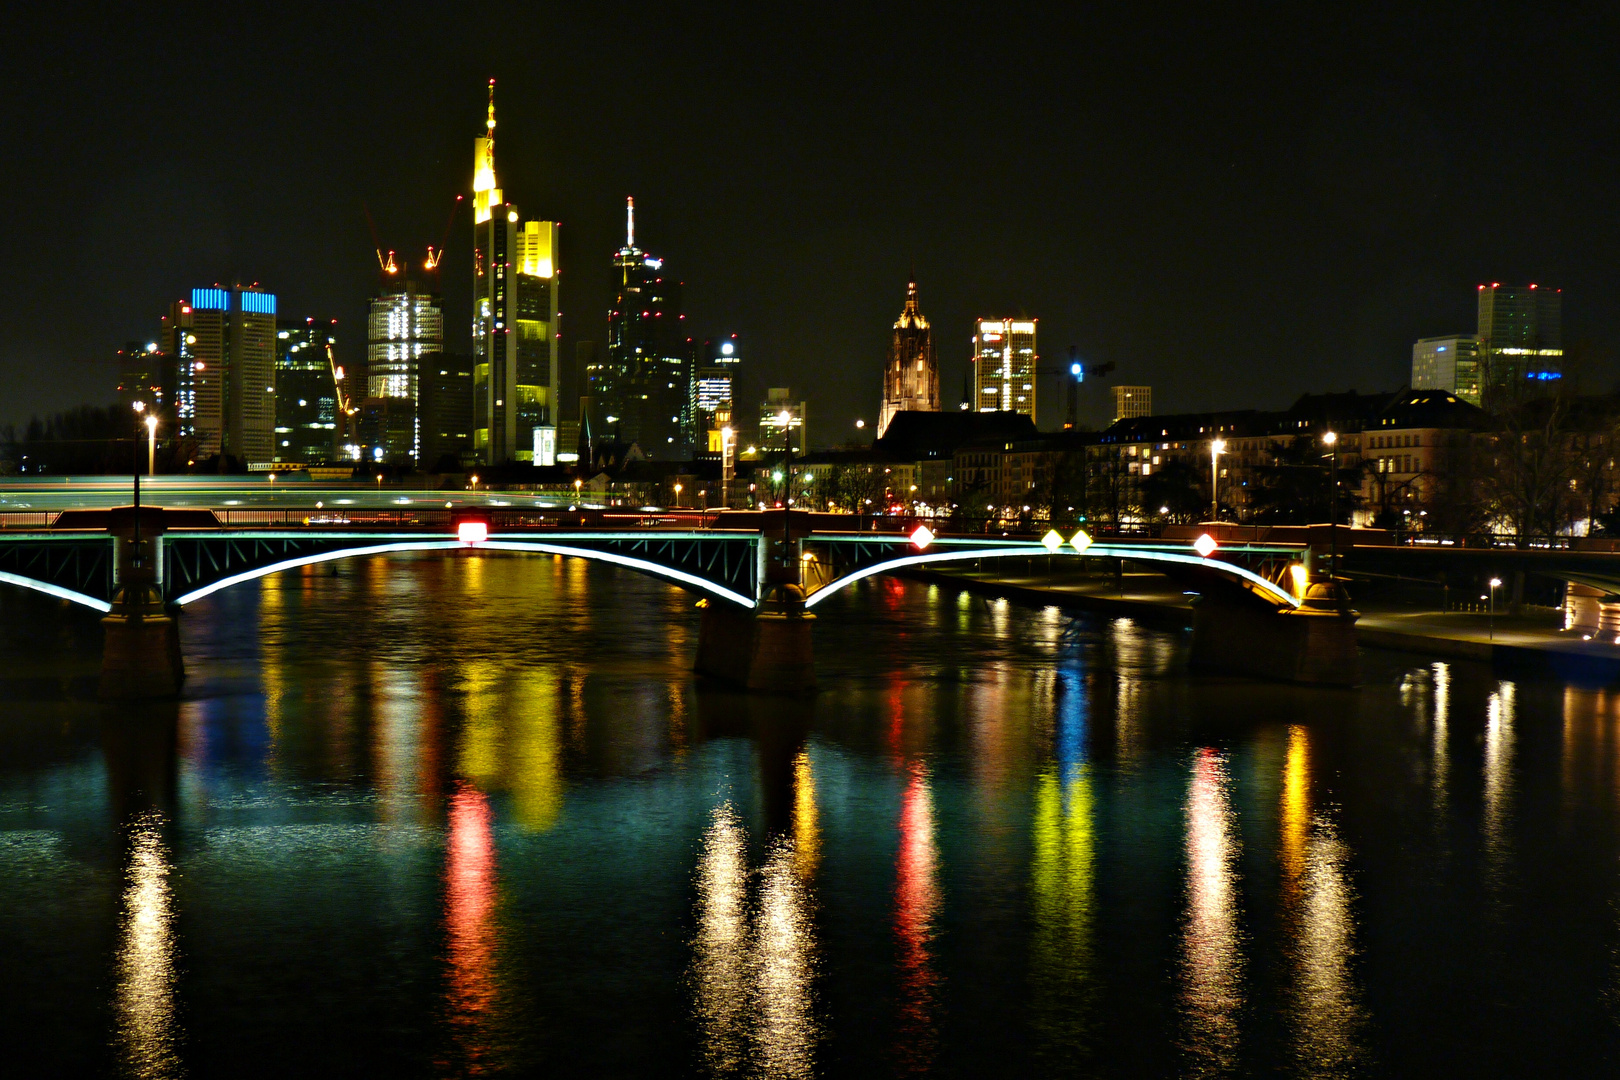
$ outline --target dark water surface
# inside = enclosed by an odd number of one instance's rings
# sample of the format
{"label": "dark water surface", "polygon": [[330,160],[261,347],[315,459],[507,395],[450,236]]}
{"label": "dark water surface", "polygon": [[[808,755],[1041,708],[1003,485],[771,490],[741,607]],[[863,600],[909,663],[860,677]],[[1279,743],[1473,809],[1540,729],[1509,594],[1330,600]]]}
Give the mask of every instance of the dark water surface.
{"label": "dark water surface", "polygon": [[1613,1075],[1620,1051],[1620,697],[1556,682],[1504,682],[1482,667],[1368,652],[1366,686],[1337,692],[1186,675],[1183,636],[877,578],[818,608],[819,696],[802,702],[737,695],[693,681],[694,599],[632,573],[551,558],[478,556],[363,561],[288,573],[217,594],[184,614],[190,681],[179,705],[105,711],[92,700],[100,634],[94,619],[12,591],[0,597],[0,1027],[7,1075],[1021,1075]]}

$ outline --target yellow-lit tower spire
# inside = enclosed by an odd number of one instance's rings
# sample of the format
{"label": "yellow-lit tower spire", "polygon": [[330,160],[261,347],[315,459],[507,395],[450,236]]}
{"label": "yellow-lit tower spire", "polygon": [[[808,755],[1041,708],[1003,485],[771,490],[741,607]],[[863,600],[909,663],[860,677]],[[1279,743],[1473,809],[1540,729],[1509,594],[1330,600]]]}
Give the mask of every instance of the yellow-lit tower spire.
{"label": "yellow-lit tower spire", "polygon": [[502,193],[497,184],[494,165],[494,135],[496,124],[494,97],[495,81],[492,77],[489,82],[486,127],[486,135],[475,139],[474,206],[476,224],[488,221],[492,215],[492,208],[502,203]]}

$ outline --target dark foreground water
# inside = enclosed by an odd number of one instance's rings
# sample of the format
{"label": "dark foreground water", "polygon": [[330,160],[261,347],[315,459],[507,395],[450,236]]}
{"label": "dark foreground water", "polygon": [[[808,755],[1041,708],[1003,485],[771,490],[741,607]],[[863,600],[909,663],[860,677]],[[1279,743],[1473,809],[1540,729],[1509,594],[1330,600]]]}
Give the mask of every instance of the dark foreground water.
{"label": "dark foreground water", "polygon": [[0,1068],[8,1075],[884,1075],[1612,1075],[1620,1053],[1620,697],[1562,684],[1499,681],[1485,668],[1369,652],[1365,687],[1333,692],[1185,675],[1182,636],[880,579],[818,609],[820,695],[802,702],[743,697],[693,682],[693,598],[627,572],[535,557],[464,556],[315,567],[224,592],[186,610],[187,696],[177,706],[104,712],[93,700],[96,621],[9,591],[0,604]]}

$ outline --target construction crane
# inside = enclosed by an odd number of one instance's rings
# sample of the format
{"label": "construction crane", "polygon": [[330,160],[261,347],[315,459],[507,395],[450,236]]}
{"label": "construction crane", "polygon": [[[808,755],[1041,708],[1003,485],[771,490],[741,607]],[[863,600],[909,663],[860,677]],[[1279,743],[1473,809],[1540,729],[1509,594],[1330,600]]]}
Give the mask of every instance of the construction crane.
{"label": "construction crane", "polygon": [[344,369],[336,363],[331,341],[326,344],[326,352],[332,377],[334,382],[337,419],[334,443],[334,452],[339,447],[356,442],[353,418],[358,412],[344,388]]}
{"label": "construction crane", "polygon": [[1080,386],[1088,374],[1094,378],[1103,378],[1117,369],[1114,362],[1086,364],[1080,360],[1077,346],[1071,345],[1069,349],[1069,365],[1063,368],[1036,368],[1035,375],[1069,375],[1067,386],[1067,418],[1064,429],[1072,430],[1078,427],[1078,395]]}

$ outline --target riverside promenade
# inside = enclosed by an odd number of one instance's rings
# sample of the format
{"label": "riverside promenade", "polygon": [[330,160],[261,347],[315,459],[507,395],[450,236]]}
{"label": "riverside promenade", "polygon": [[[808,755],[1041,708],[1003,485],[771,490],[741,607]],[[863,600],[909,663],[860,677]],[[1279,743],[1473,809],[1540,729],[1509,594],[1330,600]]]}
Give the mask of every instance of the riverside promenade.
{"label": "riverside promenade", "polygon": [[[1620,684],[1620,643],[1588,639],[1578,633],[1562,630],[1561,614],[1543,609],[1524,615],[1448,612],[1375,604],[1352,603],[1360,613],[1356,628],[1359,646],[1488,663],[1503,670]],[[1050,605],[1130,618],[1165,630],[1191,627],[1194,598],[1159,574],[1128,572],[1118,576],[1073,572],[1007,573],[948,570],[921,570],[916,577],[1026,604]]]}

